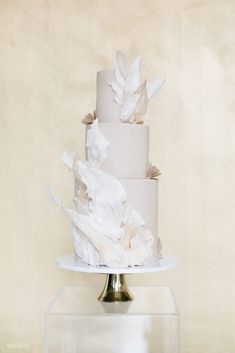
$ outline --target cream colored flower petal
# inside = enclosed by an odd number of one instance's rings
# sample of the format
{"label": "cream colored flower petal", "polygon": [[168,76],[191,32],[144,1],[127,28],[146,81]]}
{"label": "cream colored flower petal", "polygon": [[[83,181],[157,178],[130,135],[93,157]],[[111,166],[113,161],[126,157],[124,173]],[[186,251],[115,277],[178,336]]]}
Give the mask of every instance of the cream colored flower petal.
{"label": "cream colored flower petal", "polygon": [[159,170],[156,166],[152,166],[152,165],[153,164],[149,163],[146,169],[146,178],[156,178],[161,175],[160,171]]}
{"label": "cream colored flower petal", "polygon": [[96,118],[96,112],[94,109],[93,113],[89,113],[82,119],[82,123],[86,125],[92,124],[95,120]]}

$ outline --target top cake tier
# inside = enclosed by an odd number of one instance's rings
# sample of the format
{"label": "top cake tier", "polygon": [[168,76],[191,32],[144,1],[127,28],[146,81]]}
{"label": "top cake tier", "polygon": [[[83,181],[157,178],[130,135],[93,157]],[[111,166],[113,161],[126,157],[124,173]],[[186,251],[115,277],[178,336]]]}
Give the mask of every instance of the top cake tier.
{"label": "top cake tier", "polygon": [[114,101],[114,93],[110,84],[114,79],[114,74],[112,70],[108,71],[101,71],[97,73],[97,93],[96,116],[99,122],[99,126],[102,132],[109,142],[108,155],[103,164],[103,168],[110,173],[120,178],[146,178],[146,168],[148,164],[149,136],[149,127],[143,124],[122,123],[120,119],[120,105]]}
{"label": "top cake tier", "polygon": [[112,89],[109,84],[109,82],[113,82],[114,76],[112,69],[108,71],[99,71],[97,74],[97,91],[96,112],[96,116],[100,123],[120,123],[119,115],[120,113],[120,106],[114,100],[114,94]]}

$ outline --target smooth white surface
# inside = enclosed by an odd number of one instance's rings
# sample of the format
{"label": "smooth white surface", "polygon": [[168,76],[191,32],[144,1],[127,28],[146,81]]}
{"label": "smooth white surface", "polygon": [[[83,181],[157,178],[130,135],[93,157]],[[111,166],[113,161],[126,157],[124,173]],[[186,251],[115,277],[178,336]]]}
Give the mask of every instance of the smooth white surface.
{"label": "smooth white surface", "polygon": [[111,83],[114,79],[114,75],[112,70],[107,70],[105,71],[99,71],[97,74],[97,88],[96,93],[97,91],[96,108],[96,115],[97,119],[101,122],[109,123],[120,122],[120,117],[119,119],[120,111],[120,105],[114,101],[114,93],[109,83]]}
{"label": "smooth white surface", "polygon": [[158,207],[158,179],[119,179],[125,190],[127,194],[127,202],[133,205],[141,214],[145,222],[146,228],[151,231],[155,239],[157,238]]}
{"label": "smooth white surface", "polygon": [[[117,177],[122,178],[146,178],[146,168],[149,161],[149,127],[146,125],[122,123],[103,123],[99,122],[99,127],[105,137],[109,141],[109,145],[107,148],[107,156],[102,165],[103,169]],[[88,125],[87,132],[92,128]]]}
{"label": "smooth white surface", "polygon": [[91,273],[101,273],[112,274],[110,273],[119,274],[128,274],[149,273],[165,271],[176,267],[178,262],[177,258],[168,257],[164,257],[159,260],[151,260],[148,264],[140,266],[131,267],[123,268],[116,268],[101,266],[92,266],[82,262],[80,262],[76,259],[74,254],[70,255],[66,255],[61,257],[57,259],[58,266],[64,269],[73,271]]}

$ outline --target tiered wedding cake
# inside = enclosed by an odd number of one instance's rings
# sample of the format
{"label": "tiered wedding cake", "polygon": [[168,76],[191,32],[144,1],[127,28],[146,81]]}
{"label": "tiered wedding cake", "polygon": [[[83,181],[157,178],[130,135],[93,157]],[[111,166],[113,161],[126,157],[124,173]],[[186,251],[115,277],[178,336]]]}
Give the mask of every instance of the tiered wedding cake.
{"label": "tiered wedding cake", "polygon": [[160,255],[161,248],[157,230],[157,215],[158,207],[157,200],[159,171],[149,163],[149,128],[144,122],[148,101],[152,96],[162,85],[165,80],[161,77],[157,77],[149,82],[140,80],[140,68],[141,60],[139,55],[129,67],[124,56],[118,51],[114,70],[97,72],[97,97],[96,112],[86,115],[82,122],[86,125],[86,161],[81,161],[77,154],[65,152],[62,158],[74,175],[75,183],[75,195],[72,208],[64,208],[60,201],[53,196],[54,200],[64,211],[71,220],[76,254],[84,262],[91,265],[101,266],[122,267],[141,265],[148,263],[152,258],[157,259]]}

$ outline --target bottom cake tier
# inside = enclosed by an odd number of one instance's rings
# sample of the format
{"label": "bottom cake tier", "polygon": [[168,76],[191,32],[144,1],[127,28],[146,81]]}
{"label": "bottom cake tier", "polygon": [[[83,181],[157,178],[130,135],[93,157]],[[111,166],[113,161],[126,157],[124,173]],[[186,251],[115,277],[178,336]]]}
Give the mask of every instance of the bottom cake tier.
{"label": "bottom cake tier", "polygon": [[[131,223],[125,228],[119,230],[123,232],[122,236],[127,240],[120,242],[114,240],[116,228],[114,227],[115,223],[111,223],[111,227],[108,228],[109,224],[109,219],[105,219],[104,216],[88,215],[77,215],[76,211],[71,213],[74,217],[74,222],[72,222],[72,230],[74,241],[75,251],[82,261],[90,265],[105,265],[111,267],[125,267],[146,264],[146,261],[158,259],[160,247],[157,231],[158,191],[158,183],[157,179],[118,179],[120,183],[126,191],[127,199],[127,205],[132,205],[141,215],[145,223],[145,229],[130,227]],[[75,195],[77,195],[79,185],[75,182]],[[113,231],[111,238],[107,233],[107,230]],[[152,244],[152,235],[154,239],[154,244]],[[97,212],[101,210],[98,207]]]}

